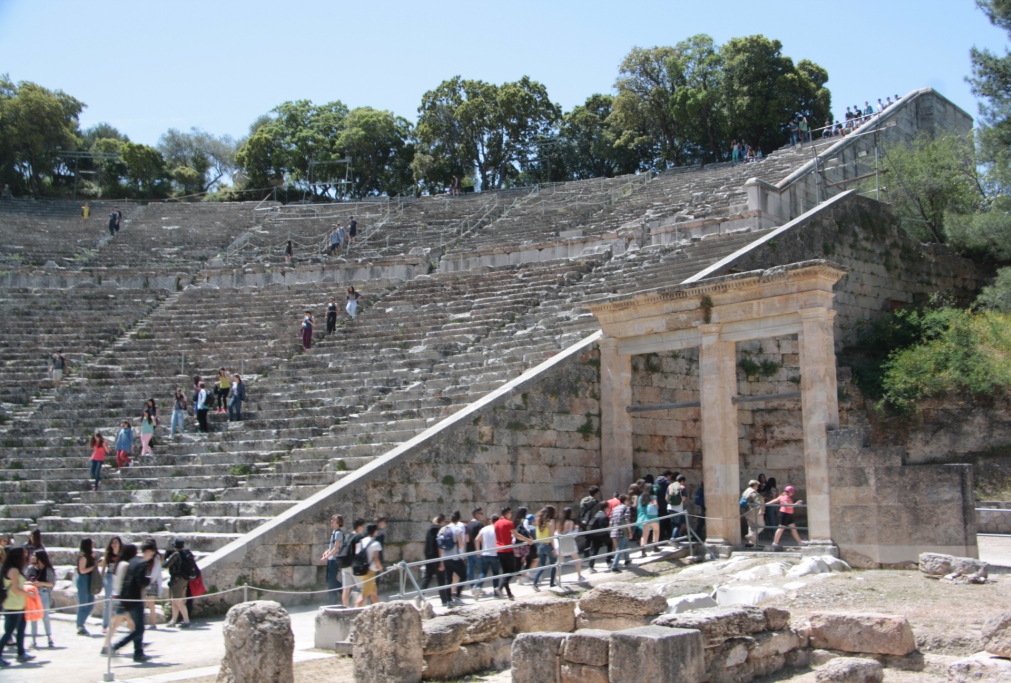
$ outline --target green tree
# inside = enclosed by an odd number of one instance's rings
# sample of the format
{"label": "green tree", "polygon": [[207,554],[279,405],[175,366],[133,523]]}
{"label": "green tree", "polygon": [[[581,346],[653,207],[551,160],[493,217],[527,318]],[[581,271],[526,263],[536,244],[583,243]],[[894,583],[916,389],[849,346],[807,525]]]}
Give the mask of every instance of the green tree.
{"label": "green tree", "polygon": [[679,83],[679,76],[673,67],[676,50],[672,47],[655,47],[647,49],[636,47],[623,59],[619,67],[619,75],[614,85],[617,93],[613,103],[612,123],[623,131],[616,144],[627,150],[642,150],[651,166],[662,168],[690,163],[685,132],[687,122],[679,117],[672,105]]}
{"label": "green tree", "polygon": [[358,197],[386,194],[391,196],[410,193],[414,190],[411,166],[413,159],[413,146],[411,142],[411,125],[405,118],[393,116],[392,112],[363,107],[352,110],[344,120],[342,129],[335,142],[335,148],[346,157],[351,157],[351,187],[347,188],[349,196]]}
{"label": "green tree", "polygon": [[432,190],[448,184],[451,175],[466,176],[472,171],[478,176],[482,189],[501,188],[519,176],[523,168],[537,158],[536,141],[550,135],[561,114],[559,106],[551,102],[545,86],[525,76],[518,81],[496,85],[456,76],[423,95],[416,132],[422,146],[413,168],[416,178]]}
{"label": "green tree", "polygon": [[694,158],[704,162],[722,161],[727,158],[730,145],[727,124],[727,115],[723,105],[725,94],[723,84],[723,57],[710,36],[696,35],[676,45],[667,65],[677,86],[673,94],[670,105],[674,117],[683,122],[686,145]]}
{"label": "green tree", "polygon": [[172,176],[181,187],[183,194],[195,194],[208,192],[235,169],[235,142],[229,135],[217,137],[195,127],[188,132],[170,129],[159,140],[158,148],[165,160],[168,168],[172,169]]}
{"label": "green tree", "polygon": [[62,164],[60,151],[77,150],[79,144],[78,131],[78,118],[85,104],[61,91],[52,91],[31,82],[13,83],[6,74],[0,78],[0,172],[3,182],[12,185],[16,192],[29,192],[42,195],[47,191],[47,187],[55,183]]}
{"label": "green tree", "polygon": [[147,197],[160,197],[167,196],[169,188],[168,183],[169,179],[164,159],[158,150],[147,145],[132,143],[123,143],[121,150],[121,156],[126,167],[128,181],[137,195]]}
{"label": "green tree", "polygon": [[[119,155],[114,159],[104,159],[97,162],[94,169],[98,171],[98,179],[101,197],[121,197],[126,195],[123,184],[128,175],[127,167],[123,160],[123,147],[129,142],[116,137],[104,137],[96,139],[89,149],[93,152]],[[112,131],[103,131],[107,133]]]}
{"label": "green tree", "polygon": [[599,177],[610,177],[635,172],[640,168],[641,156],[636,150],[616,145],[622,133],[610,116],[613,110],[614,96],[594,93],[582,105],[578,105],[563,116],[559,135],[561,163],[569,178],[580,179]]}

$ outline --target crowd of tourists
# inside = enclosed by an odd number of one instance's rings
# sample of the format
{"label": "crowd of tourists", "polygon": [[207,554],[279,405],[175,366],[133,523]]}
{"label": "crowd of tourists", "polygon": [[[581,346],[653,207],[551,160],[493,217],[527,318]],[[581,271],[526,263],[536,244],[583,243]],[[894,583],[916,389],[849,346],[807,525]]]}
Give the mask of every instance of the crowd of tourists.
{"label": "crowd of tourists", "polygon": [[[467,522],[460,511],[435,515],[425,535],[420,589],[427,592],[434,582],[443,606],[461,605],[466,590],[475,601],[487,596],[485,585],[490,585],[493,598],[514,599],[512,585],[526,584],[539,591],[544,580],[554,588],[564,566],[574,566],[577,582],[584,582],[583,564],[593,573],[600,561],[608,572],[620,573],[632,563],[632,553],[661,553],[665,545],[676,548],[685,541],[700,542],[705,535],[705,502],[703,485],[691,492],[684,475],[667,470],[657,477],[649,474],[607,500],[595,485],[578,504],[560,509],[548,504],[535,513],[524,507],[505,506],[489,516],[482,507],[474,508]],[[385,543],[386,518],[381,518],[370,524],[360,517],[347,529],[342,515],[331,516],[329,545],[319,560],[326,563],[330,604],[352,607],[378,601],[377,577],[383,572],[382,550]],[[779,492],[775,479],[760,475],[741,494],[742,534],[750,547],[756,545],[762,533],[774,533],[772,549],[779,551],[782,534],[789,529],[798,544],[802,544],[795,522],[795,508],[804,503],[794,499],[794,487],[788,486]],[[696,521],[690,530],[690,517]]]}
{"label": "crowd of tourists", "polygon": [[842,137],[851,134],[862,124],[881,114],[889,107],[899,102],[900,96],[896,94],[894,102],[891,97],[887,97],[885,102],[878,98],[876,107],[869,101],[865,101],[864,106],[854,105],[845,109],[844,121],[834,121],[831,117],[826,120],[823,127],[816,129],[810,129],[807,118],[802,116],[797,119],[791,120],[787,126],[791,146],[811,142],[815,133],[820,131],[820,138]]}
{"label": "crowd of tourists", "polygon": [[347,251],[355,242],[358,235],[358,223],[352,215],[346,228],[340,221],[333,227],[329,235],[329,255],[334,256]]}
{"label": "crowd of tourists", "polygon": [[[125,542],[118,536],[114,536],[103,551],[96,550],[92,538],[81,539],[74,572],[78,603],[76,610],[76,629],[79,636],[91,636],[86,627],[87,619],[96,609],[101,612],[104,645],[99,653],[108,656],[132,643],[134,661],[143,662],[149,659],[144,653],[145,620],[156,628],[156,600],[162,596],[163,576],[168,575],[167,588],[171,606],[171,615],[167,627],[190,628],[188,601],[206,592],[195,557],[180,538],[175,539],[171,547],[162,555],[154,538],[145,539],[139,546]],[[0,638],[0,668],[12,664],[2,656],[7,645],[14,645],[17,662],[29,662],[36,657],[27,653],[25,640],[28,623],[33,649],[38,649],[38,628],[41,621],[49,649],[55,648],[51,629],[52,594],[58,579],[54,565],[44,544],[41,531],[35,528],[23,546],[14,546],[8,536],[0,537],[0,572],[2,579],[3,634]],[[123,625],[128,633],[114,642],[116,632]]]}

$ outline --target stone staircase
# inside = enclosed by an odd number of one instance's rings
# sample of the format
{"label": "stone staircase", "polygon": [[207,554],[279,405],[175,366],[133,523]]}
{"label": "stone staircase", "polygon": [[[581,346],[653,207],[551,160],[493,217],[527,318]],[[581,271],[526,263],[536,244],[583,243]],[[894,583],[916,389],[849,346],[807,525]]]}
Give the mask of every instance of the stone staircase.
{"label": "stone staircase", "polygon": [[[7,267],[42,266],[49,262],[63,268],[76,269],[82,267],[93,254],[108,241],[107,218],[115,203],[109,202],[91,202],[91,215],[86,225],[80,215],[82,202],[60,202],[15,200],[11,202],[0,200],[0,265]],[[118,205],[127,218],[140,209],[136,204],[123,203]]]}

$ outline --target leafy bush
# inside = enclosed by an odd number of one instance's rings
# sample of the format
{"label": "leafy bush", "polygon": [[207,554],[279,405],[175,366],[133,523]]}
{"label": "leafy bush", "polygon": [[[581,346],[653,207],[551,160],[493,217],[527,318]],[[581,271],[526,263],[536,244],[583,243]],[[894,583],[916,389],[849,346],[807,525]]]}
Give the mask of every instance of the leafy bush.
{"label": "leafy bush", "polygon": [[983,288],[975,303],[976,306],[995,310],[1011,314],[1011,268],[1002,268],[998,270],[995,284]]}

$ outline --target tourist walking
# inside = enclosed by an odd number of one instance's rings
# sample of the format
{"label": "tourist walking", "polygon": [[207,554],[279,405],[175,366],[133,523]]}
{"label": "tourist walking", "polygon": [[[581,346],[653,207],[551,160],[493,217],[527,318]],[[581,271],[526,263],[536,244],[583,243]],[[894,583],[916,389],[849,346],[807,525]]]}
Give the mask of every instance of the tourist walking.
{"label": "tourist walking", "polygon": [[795,505],[803,505],[803,500],[793,501],[794,486],[786,486],[782,494],[770,501],[769,505],[779,506],[779,524],[775,534],[772,546],[773,551],[781,549],[780,541],[785,530],[789,529],[794,539],[798,545],[808,545],[800,538],[795,521]]}
{"label": "tourist walking", "polygon": [[668,493],[668,513],[676,515],[672,518],[672,537],[674,546],[678,547],[679,543],[678,539],[686,533],[687,527],[686,505],[687,493],[687,489],[684,483],[686,478],[680,474],[675,477],[674,482],[669,486]]}
{"label": "tourist walking", "polygon": [[141,421],[140,430],[142,447],[140,456],[153,456],[153,452],[150,445],[154,435],[155,427],[154,419],[150,413],[149,410],[145,409]]}
{"label": "tourist walking", "polygon": [[32,566],[34,562],[34,555],[36,551],[44,548],[42,541],[42,534],[40,529],[36,528],[29,533],[29,539],[24,545],[27,554],[26,559],[27,566]]}
{"label": "tourist walking", "polygon": [[[133,544],[125,544],[122,548],[121,554],[115,568],[112,585],[113,589],[112,609],[113,613],[109,627],[106,631],[104,645],[101,651],[101,655],[107,655],[111,640],[119,625],[125,622],[129,623],[130,619],[125,606],[121,601],[123,583],[129,564],[137,555],[137,546]],[[134,625],[130,623],[130,630],[133,631]]]}
{"label": "tourist walking", "polygon": [[183,539],[175,538],[172,550],[167,551],[165,559],[160,566],[163,570],[167,569],[169,574],[169,595],[171,603],[171,616],[167,625],[171,627],[177,625],[181,628],[190,628],[190,623],[186,603],[186,590],[195,568],[195,561],[191,551],[185,548]]}
{"label": "tourist walking", "polygon": [[185,396],[181,388],[175,391],[172,415],[170,425],[170,438],[174,438],[177,430],[180,436],[184,433],[184,427],[185,415],[188,408]]}
{"label": "tourist walking", "polygon": [[766,475],[762,474],[759,477],[760,486],[759,491],[763,496],[765,502],[764,513],[764,526],[767,527],[763,530],[774,534],[774,529],[778,525],[777,518],[778,509],[775,505],[771,505],[771,501],[779,496],[776,480],[774,477],[762,482]]}
{"label": "tourist walking", "polygon": [[[155,428],[160,425],[160,422],[157,405],[154,398],[149,398],[145,403],[144,410],[147,410],[151,417]],[[157,445],[153,430],[150,442],[150,446],[153,447]]]}
{"label": "tourist walking", "polygon": [[427,590],[433,578],[440,587],[439,593],[441,601],[444,605],[449,604],[451,597],[450,592],[441,588],[444,584],[444,568],[439,547],[439,535],[442,529],[446,524],[445,514],[440,513],[435,517],[426,533],[424,548],[424,558],[429,561],[424,565],[425,572],[422,581],[422,591]]}
{"label": "tourist walking", "polygon": [[739,142],[735,139],[731,142],[732,161],[735,165],[740,162],[741,154],[741,150]]}
{"label": "tourist walking", "polygon": [[810,142],[810,138],[809,125],[806,116],[802,116],[800,120],[798,125],[800,130],[800,137],[801,143],[806,142]]}
{"label": "tourist walking", "polygon": [[630,522],[630,511],[627,505],[627,495],[623,494],[618,497],[619,502],[610,512],[610,535],[615,545],[615,553],[612,558],[611,565],[611,571],[617,573],[621,571],[619,566],[623,558],[626,566],[631,563],[628,551],[631,535],[631,527],[620,528]]}
{"label": "tourist walking", "polygon": [[381,572],[383,568],[380,558],[382,547],[376,536],[378,529],[377,524],[369,524],[365,531],[365,537],[360,543],[355,553],[364,552],[367,564],[367,572],[361,576],[361,591],[356,606],[363,607],[370,601],[374,604],[379,604],[379,599],[376,578],[377,574]]}
{"label": "tourist walking", "polygon": [[110,236],[114,236],[118,230],[118,224],[119,216],[118,211],[114,209],[114,210],[109,213],[108,220],[108,228]]}
{"label": "tourist walking", "polygon": [[[52,593],[56,580],[56,573],[46,550],[39,548],[34,554],[33,560],[26,573],[27,582],[36,587],[42,607],[42,621],[50,650],[55,647],[52,638],[50,611],[52,601]],[[38,620],[33,620],[31,624],[32,648],[38,650],[37,639]]]}
{"label": "tourist walking", "polygon": [[128,643],[133,642],[134,653],[133,661],[141,663],[150,659],[143,652],[145,623],[144,614],[144,593],[149,581],[147,577],[148,565],[156,555],[156,545],[150,539],[141,545],[141,555],[130,560],[124,576],[120,597],[125,610],[133,623],[133,631],[111,647],[114,653]]}
{"label": "tourist walking", "polygon": [[[11,640],[15,643],[18,662],[28,662],[36,657],[25,652],[24,640],[26,621],[25,614],[27,594],[24,589],[25,585],[26,551],[22,548],[10,548],[0,570],[2,574],[2,584],[7,593],[2,605],[5,614],[3,635],[0,639],[0,655]],[[0,667],[10,666],[10,662],[0,658]]]}
{"label": "tourist walking", "polygon": [[[463,587],[460,583],[466,580],[466,564],[459,556],[464,552],[465,546],[466,527],[461,523],[461,515],[460,511],[454,511],[451,515],[449,524],[441,528],[438,535],[438,548],[444,574],[444,585],[449,586],[447,593],[449,597],[449,602],[443,601],[443,606],[462,605],[461,599]],[[457,587],[453,595],[453,586]]]}
{"label": "tourist walking", "polygon": [[656,497],[658,508],[658,514],[660,518],[660,541],[668,541],[671,537],[673,525],[671,519],[667,517],[668,513],[668,490],[674,475],[669,469],[664,471],[662,475],[657,478],[653,486],[653,493]]}
{"label": "tourist walking", "polygon": [[131,458],[133,445],[134,433],[131,423],[127,420],[121,421],[121,427],[117,435],[114,447],[117,467],[121,468],[134,465]]}
{"label": "tourist walking", "polygon": [[698,516],[695,527],[695,533],[699,540],[705,538],[706,509],[705,505],[704,482],[700,482],[698,489],[696,491],[693,501],[697,510]]}
{"label": "tourist walking", "polygon": [[144,600],[148,611],[152,629],[157,629],[156,613],[158,606],[156,601],[162,598],[162,556],[156,542],[152,537],[144,540],[154,551],[152,558],[147,563],[147,575],[148,583],[145,592]]}
{"label": "tourist walking", "polygon": [[352,533],[344,537],[342,541],[341,549],[338,553],[338,562],[341,566],[342,602],[343,607],[352,607],[351,598],[352,591],[361,585],[360,577],[354,575],[352,565],[356,549],[364,536],[365,520],[359,517],[352,522]]}
{"label": "tourist walking", "polygon": [[108,630],[112,615],[112,606],[113,584],[116,566],[120,559],[122,551],[122,539],[118,536],[113,536],[107,545],[104,553],[98,564],[99,569],[103,572],[103,585],[106,599],[103,608],[103,614],[102,618],[103,630]]}
{"label": "tourist walking", "polygon": [[346,310],[351,320],[355,320],[358,304],[359,294],[352,285],[347,289],[346,300]]}
{"label": "tourist walking", "polygon": [[353,216],[351,216],[349,221],[348,228],[348,247],[354,243],[356,239],[358,232],[358,226],[357,222]]}
{"label": "tourist walking", "polygon": [[[521,545],[513,549],[516,560],[515,572],[521,572],[536,567],[538,558],[531,545]],[[516,527],[516,531],[526,538],[533,539],[534,535],[533,525],[534,515],[528,513],[528,507],[522,506],[517,509],[513,518]],[[532,571],[527,571],[524,575],[517,577],[516,583],[532,583]]]}
{"label": "tourist walking", "polygon": [[[474,553],[477,549],[476,543],[478,535],[485,525],[483,512],[482,508],[477,508],[472,511],[472,519],[466,524],[466,533],[465,550],[468,554],[466,558],[467,568],[467,581],[471,582],[478,578],[480,571],[480,557]],[[477,599],[481,597],[481,590],[476,583],[469,583],[473,597]]]}
{"label": "tourist walking", "polygon": [[100,433],[96,431],[89,439],[89,446],[92,451],[90,458],[90,476],[94,481],[93,490],[97,492],[101,479],[101,469],[107,455],[112,452],[108,443]]}
{"label": "tourist walking", "polygon": [[561,579],[561,573],[566,562],[570,558],[574,561],[578,582],[584,581],[581,571],[581,563],[576,538],[578,530],[571,507],[565,507],[562,511],[560,526],[556,525],[557,561],[559,568],[559,583]]}
{"label": "tourist walking", "polygon": [[[94,553],[93,542],[91,538],[83,538],[80,543],[76,564],[77,566],[76,585],[78,596],[78,604],[76,622],[78,635],[90,635],[85,627],[86,621],[93,609],[92,575],[95,571],[100,573]],[[96,594],[101,591],[95,591]]]}
{"label": "tourist walking", "polygon": [[330,242],[329,255],[332,256],[340,249],[340,244],[341,238],[338,230],[338,226],[334,225],[330,234]]}
{"label": "tourist walking", "polygon": [[293,250],[292,241],[288,240],[285,248],[284,255],[284,259],[286,264],[291,264],[293,259]]}
{"label": "tourist walking", "polygon": [[764,500],[758,489],[760,485],[757,480],[750,480],[746,489],[742,492],[739,504],[740,509],[747,524],[746,547],[751,547],[758,543],[758,537],[761,511],[764,506]]}
{"label": "tourist walking", "polygon": [[795,120],[791,120],[789,123],[787,128],[789,135],[790,144],[795,147],[798,143],[799,127]]}
{"label": "tourist walking", "polygon": [[517,559],[511,547],[514,543],[523,543],[532,544],[532,540],[518,532],[512,520],[512,508],[507,506],[502,509],[500,518],[495,524],[497,550],[503,575],[500,588],[510,600],[515,599],[510,587],[511,575],[519,570]]}
{"label": "tourist walking", "polygon": [[492,576],[493,594],[497,597],[502,597],[498,577],[501,573],[501,567],[497,550],[496,530],[494,524],[500,520],[499,515],[493,515],[490,522],[482,527],[478,533],[474,548],[480,552],[480,572],[478,577],[480,581],[475,585],[476,590],[475,599],[482,595],[483,587],[483,582],[488,576]]}
{"label": "tourist walking", "polygon": [[242,421],[242,405],[246,398],[245,384],[241,376],[235,373],[231,387],[231,396],[228,406],[228,421]]}
{"label": "tourist walking", "polygon": [[556,532],[555,522],[556,510],[554,506],[548,505],[541,509],[535,516],[534,531],[535,545],[537,552],[538,568],[534,575],[532,586],[535,591],[540,591],[539,584],[540,578],[545,570],[550,567],[550,574],[549,587],[554,587],[556,575],[555,563],[556,559],[553,546],[554,537]]}
{"label": "tourist walking", "polygon": [[594,566],[598,554],[602,549],[606,553],[610,553],[612,545],[609,530],[610,522],[609,507],[605,504],[598,507],[588,526],[587,545],[584,555],[588,559],[590,571],[596,573]]}
{"label": "tourist walking", "polygon": [[199,382],[198,387],[198,391],[194,406],[198,423],[198,430],[205,433],[209,432],[209,428],[207,418],[210,409],[208,392],[203,382]]}
{"label": "tourist walking", "polygon": [[231,388],[231,381],[226,369],[222,367],[218,372],[218,381],[215,389],[216,399],[216,414],[220,414],[225,413]]}
{"label": "tourist walking", "polygon": [[340,572],[337,555],[341,547],[344,536],[343,528],[344,522],[343,516],[335,514],[330,517],[330,527],[331,531],[328,548],[323,554],[320,561],[326,563],[326,582],[329,591],[328,595],[329,605],[334,606],[340,604],[341,589]]}
{"label": "tourist walking", "polygon": [[[640,545],[642,549],[642,556],[645,557],[647,545],[659,543],[659,523],[656,521],[659,515],[656,497],[651,489],[646,493],[641,494],[638,502],[637,521],[640,526],[642,533],[640,540]],[[654,548],[654,552],[660,552],[660,548]]]}
{"label": "tourist walking", "polygon": [[62,354],[62,350],[58,350],[52,359],[49,370],[57,389],[60,388],[62,379],[65,373],[69,372],[70,367],[69,362]]}
{"label": "tourist walking", "polygon": [[326,321],[326,334],[331,335],[335,332],[338,310],[335,297],[331,297],[327,306]]}
{"label": "tourist walking", "polygon": [[301,328],[301,338],[304,351],[307,352],[311,349],[314,321],[313,314],[309,311],[305,310]]}

